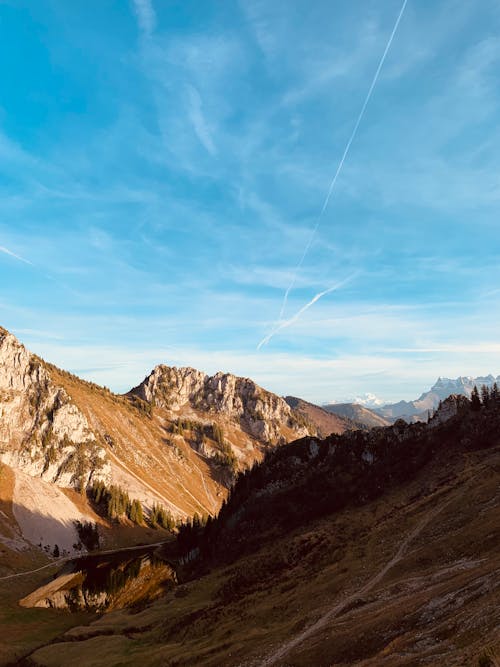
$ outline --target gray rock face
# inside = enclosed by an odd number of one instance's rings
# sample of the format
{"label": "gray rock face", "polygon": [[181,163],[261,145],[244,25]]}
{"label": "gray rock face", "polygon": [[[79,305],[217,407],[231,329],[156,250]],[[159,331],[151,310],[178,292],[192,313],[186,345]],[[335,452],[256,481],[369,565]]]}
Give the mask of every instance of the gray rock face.
{"label": "gray rock face", "polygon": [[0,460],[29,474],[61,486],[79,488],[86,485],[94,478],[108,479],[109,469],[104,448],[98,444],[85,416],[72,402],[65,390],[53,384],[50,374],[41,361],[25,349],[12,334],[0,328]]}
{"label": "gray rock face", "polygon": [[217,413],[239,424],[242,429],[258,440],[275,444],[283,440],[283,427],[291,430],[294,437],[302,437],[308,434],[307,428],[301,423],[284,399],[263,389],[249,379],[219,372],[212,376],[191,368],[180,368],[158,365],[143,382],[131,392],[144,400],[174,412],[189,408],[208,413]]}

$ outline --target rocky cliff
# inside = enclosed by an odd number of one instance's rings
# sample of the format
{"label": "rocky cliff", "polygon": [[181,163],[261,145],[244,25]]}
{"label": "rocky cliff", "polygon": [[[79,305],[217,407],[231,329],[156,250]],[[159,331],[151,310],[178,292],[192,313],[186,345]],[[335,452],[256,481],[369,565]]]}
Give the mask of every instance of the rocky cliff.
{"label": "rocky cliff", "polygon": [[261,442],[276,445],[308,434],[308,429],[303,418],[297,413],[293,411],[284,399],[263,389],[250,379],[219,372],[211,376],[192,368],[178,368],[159,364],[139,386],[133,389],[131,393],[151,404],[174,413],[185,413],[190,410],[205,414],[216,414],[239,426],[243,431]]}
{"label": "rocky cliff", "polygon": [[109,466],[104,448],[99,445],[85,417],[62,387],[55,385],[43,363],[20,344],[15,337],[4,329],[0,328],[0,461],[30,474],[64,487],[84,488],[95,478],[106,479],[109,475]]}

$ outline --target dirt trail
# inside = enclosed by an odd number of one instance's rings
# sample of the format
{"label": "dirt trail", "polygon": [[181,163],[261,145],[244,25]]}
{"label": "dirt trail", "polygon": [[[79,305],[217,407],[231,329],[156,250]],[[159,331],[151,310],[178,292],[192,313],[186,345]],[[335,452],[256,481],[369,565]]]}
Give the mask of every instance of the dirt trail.
{"label": "dirt trail", "polygon": [[78,560],[82,558],[106,555],[110,555],[128,551],[137,551],[143,549],[148,549],[152,547],[158,547],[170,542],[168,541],[161,541],[161,542],[137,546],[133,546],[87,553],[79,556],[68,556],[60,558],[35,569],[12,574],[6,576],[0,577],[0,581],[26,576],[63,563],[70,561]]}
{"label": "dirt trail", "polygon": [[393,567],[402,559],[410,544],[432,520],[450,504],[457,496],[448,499],[436,508],[426,513],[424,517],[417,525],[406,537],[401,543],[397,551],[390,561],[388,561],[382,569],[361,588],[347,597],[332,607],[321,617],[317,621],[300,633],[282,645],[261,662],[259,663],[260,667],[269,667],[273,665],[293,649],[301,644],[307,639],[323,628],[336,617],[341,614],[344,609],[359,598],[365,595],[379,583],[389,571]]}

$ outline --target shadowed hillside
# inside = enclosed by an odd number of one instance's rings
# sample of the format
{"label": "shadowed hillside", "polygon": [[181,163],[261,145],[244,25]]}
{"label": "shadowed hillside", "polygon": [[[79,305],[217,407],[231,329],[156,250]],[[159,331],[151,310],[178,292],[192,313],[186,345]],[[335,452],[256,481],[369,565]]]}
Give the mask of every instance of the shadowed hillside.
{"label": "shadowed hillside", "polygon": [[241,476],[216,520],[203,529],[181,531],[179,543],[186,555],[180,574],[184,583],[138,614],[114,612],[84,628],[72,630],[69,635],[29,656],[31,665],[58,665],[77,657],[92,665],[118,664],[235,666],[281,665],[330,667],[354,665],[395,667],[421,665],[474,666],[493,665],[488,656],[498,655],[500,568],[499,553],[500,407],[498,400],[482,407],[451,397],[429,425],[399,422],[388,428],[329,437],[322,441],[309,437],[271,452],[264,462]]}

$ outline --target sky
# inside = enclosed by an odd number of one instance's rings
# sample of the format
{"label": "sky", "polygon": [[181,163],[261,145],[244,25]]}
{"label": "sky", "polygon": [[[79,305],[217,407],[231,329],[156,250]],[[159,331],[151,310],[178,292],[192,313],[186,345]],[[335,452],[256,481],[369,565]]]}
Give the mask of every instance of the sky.
{"label": "sky", "polygon": [[416,398],[440,376],[500,374],[500,123],[500,6],[496,0],[409,0],[326,206],[325,200],[402,7],[401,0],[192,1],[188,0],[4,0],[0,5],[0,322],[33,351],[56,364],[117,391],[128,391],[158,363],[246,375],[270,390],[322,403],[370,392],[388,401]]}

